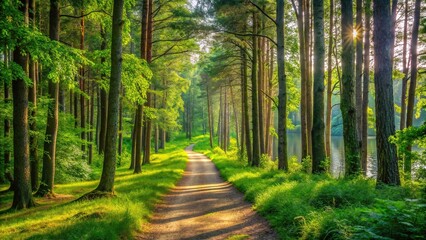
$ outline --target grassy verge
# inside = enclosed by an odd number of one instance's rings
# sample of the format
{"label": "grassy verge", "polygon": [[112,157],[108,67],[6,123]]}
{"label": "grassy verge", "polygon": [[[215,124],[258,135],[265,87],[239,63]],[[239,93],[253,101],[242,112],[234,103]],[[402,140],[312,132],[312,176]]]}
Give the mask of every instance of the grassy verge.
{"label": "grassy verge", "polygon": [[38,206],[32,209],[14,212],[5,212],[11,203],[12,193],[0,196],[0,239],[126,239],[131,238],[148,218],[160,197],[180,179],[186,165],[187,156],[183,149],[187,143],[181,140],[180,144],[168,145],[167,150],[154,155],[150,165],[143,166],[142,174],[135,175],[128,167],[127,163],[123,161],[123,166],[117,169],[115,187],[117,197],[110,199],[101,199],[76,203],[71,201],[97,187],[98,180],[56,185],[55,190],[58,196],[54,199],[37,198]]}
{"label": "grassy verge", "polygon": [[376,189],[374,180],[361,178],[349,180],[345,179],[334,179],[325,175],[310,175],[302,172],[296,162],[291,164],[292,168],[289,173],[284,173],[273,168],[266,164],[267,168],[259,168],[247,167],[245,162],[238,160],[236,150],[232,150],[227,153],[218,148],[210,149],[207,137],[199,137],[193,140],[197,142],[194,150],[205,154],[211,158],[220,171],[222,176],[245,194],[245,198],[254,204],[254,208],[267,219],[282,239],[426,239],[426,205],[418,184],[412,183],[403,187],[385,187],[381,189]]}

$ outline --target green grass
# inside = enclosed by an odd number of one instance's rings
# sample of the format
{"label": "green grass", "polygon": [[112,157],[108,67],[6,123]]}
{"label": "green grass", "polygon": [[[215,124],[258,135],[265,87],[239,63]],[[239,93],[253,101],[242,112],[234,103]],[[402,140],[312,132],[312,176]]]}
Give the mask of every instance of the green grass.
{"label": "green grass", "polygon": [[[115,184],[116,197],[111,199],[98,199],[90,201],[74,202],[71,201],[94,189],[98,185],[98,180],[55,185],[55,191],[58,197],[54,199],[36,198],[38,206],[31,209],[13,212],[5,211],[11,206],[12,193],[0,196],[0,239],[131,239],[148,219],[160,197],[170,189],[180,179],[186,165],[187,155],[182,149],[189,143],[181,140],[178,144],[168,144],[167,150],[154,155],[151,164],[143,166],[142,174],[133,174],[133,171],[127,169],[129,164],[125,161],[117,170]],[[98,175],[100,169],[95,169],[94,174]],[[7,186],[2,186],[3,190]]]}
{"label": "green grass", "polygon": [[381,189],[376,189],[374,180],[361,178],[351,179],[335,179],[325,175],[310,175],[300,171],[300,166],[285,173],[270,167],[260,168],[247,167],[246,163],[238,159],[238,153],[234,148],[226,153],[217,147],[211,150],[206,137],[198,137],[193,140],[197,142],[194,150],[205,154],[211,158],[220,171],[223,178],[230,182],[242,192],[247,200],[253,203],[255,209],[266,218],[282,239],[426,239],[426,206],[424,199],[422,199],[418,184],[414,183],[401,187],[385,187]]}

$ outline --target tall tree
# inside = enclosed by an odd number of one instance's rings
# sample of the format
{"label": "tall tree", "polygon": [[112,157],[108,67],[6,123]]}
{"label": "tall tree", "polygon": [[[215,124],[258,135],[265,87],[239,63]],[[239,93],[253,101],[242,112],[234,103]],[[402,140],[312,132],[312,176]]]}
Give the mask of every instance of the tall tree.
{"label": "tall tree", "polygon": [[[146,59],[149,64],[152,60],[153,30],[153,0],[148,0],[147,23],[147,40]],[[143,136],[144,136],[143,143],[143,151],[144,149],[143,162],[145,164],[149,164],[151,155],[151,137],[152,125],[152,121],[149,116],[145,115],[145,120]],[[146,107],[148,108],[153,107],[152,95],[148,90],[147,95]],[[151,87],[152,89],[152,84]]]}
{"label": "tall tree", "polygon": [[363,85],[362,108],[362,124],[361,128],[362,134],[361,142],[362,140],[361,151],[361,164],[364,175],[367,171],[367,150],[368,143],[367,145],[368,138],[367,140],[368,134],[368,113],[369,93],[370,71],[370,47],[371,17],[371,0],[365,0],[365,21],[364,52],[364,62]]}
{"label": "tall tree", "polygon": [[328,42],[327,71],[327,97],[326,104],[327,102],[326,111],[326,123],[325,138],[326,156],[330,158],[331,156],[331,129],[332,107],[332,98],[333,94],[332,79],[332,73],[333,69],[332,62],[332,56],[334,37],[334,0],[330,0],[329,13],[330,17],[329,18],[329,35]]}
{"label": "tall tree", "polygon": [[[135,136],[134,153],[135,157],[134,162],[134,173],[139,173],[142,171],[141,167],[142,163],[142,159],[143,153],[142,149],[144,144],[143,137],[142,118],[143,120],[143,104],[138,104],[135,116],[135,123],[134,132]],[[141,58],[146,60],[147,58],[148,30],[148,13],[149,5],[148,7],[149,1],[147,0],[143,0],[142,5],[141,33],[141,47],[140,51],[141,55]]]}
{"label": "tall tree", "polygon": [[[105,149],[106,131],[107,131],[106,124],[107,126],[108,108],[108,94],[105,88],[100,86],[99,91],[100,98],[99,101],[100,109],[100,113],[98,113],[98,118],[100,118],[99,140],[98,152],[100,154],[104,153]],[[106,36],[106,32],[102,24],[100,25],[101,45],[101,50],[105,50],[107,47]],[[107,60],[103,56],[101,59],[101,64]],[[102,76],[103,79],[106,76]]]}
{"label": "tall tree", "polygon": [[354,77],[354,55],[353,32],[353,17],[352,0],[341,0],[341,9],[342,13],[341,20],[342,32],[341,30],[342,46],[342,80],[341,103],[341,107],[343,122],[344,151],[345,153],[345,176],[357,175],[360,171],[360,150],[357,133],[356,124],[355,90]]}
{"label": "tall tree", "polygon": [[254,35],[257,34],[257,14],[253,12],[253,29],[252,44],[253,42],[252,49],[252,63],[251,72],[252,94],[252,123],[253,147],[252,152],[253,150],[252,166],[259,166],[260,162],[260,141],[259,136],[258,109],[258,97],[257,93],[258,89],[257,76],[257,46],[258,48],[257,41],[257,36]]}
{"label": "tall tree", "polygon": [[276,15],[276,21],[277,43],[277,57],[278,73],[279,93],[278,100],[279,98],[278,109],[278,169],[288,170],[287,149],[287,142],[286,125],[287,116],[286,112],[287,98],[286,90],[287,92],[285,70],[284,45],[284,0],[277,0]]}
{"label": "tall tree", "polygon": [[373,0],[374,5],[373,7],[374,29],[373,35],[374,49],[374,71],[376,118],[386,120],[384,121],[376,121],[376,138],[378,163],[377,184],[400,185],[398,166],[396,151],[396,147],[389,142],[389,137],[395,134],[393,89],[392,80],[392,59],[390,50],[394,48],[392,36],[392,18],[390,1],[386,0]]}
{"label": "tall tree", "polygon": [[[29,124],[30,132],[36,133],[37,129],[36,119],[37,107],[37,65],[35,61],[30,57],[29,68],[29,76],[32,81],[32,83],[29,88],[28,91],[29,96],[28,97],[31,104],[30,111],[30,120]],[[29,138],[30,144],[30,156],[31,176],[31,180],[32,190],[34,191],[38,190],[39,174],[38,145],[37,136],[36,134],[30,134]],[[36,9],[36,0],[29,0],[29,17],[30,23],[32,28],[35,29],[36,25],[35,13]]]}
{"label": "tall tree", "polygon": [[121,77],[122,67],[122,38],[123,16],[123,12],[124,0],[114,0],[113,13],[112,33],[111,54],[111,73],[109,89],[108,108],[107,133],[106,136],[104,160],[102,174],[100,182],[96,190],[102,192],[110,193],[114,194],[114,183],[116,163],[116,150],[118,123],[119,100],[120,94]]}
{"label": "tall tree", "polygon": [[[44,143],[42,176],[39,188],[36,195],[41,196],[50,195],[54,195],[53,188],[54,184],[56,153],[56,145],[58,126],[59,90],[59,82],[50,79],[48,85],[48,93],[50,100],[48,108],[46,131]],[[60,21],[60,13],[59,0],[50,0],[49,29],[50,40],[59,41]]]}
{"label": "tall tree", "polygon": [[409,70],[407,60],[407,55],[408,31],[408,0],[404,0],[404,19],[403,40],[403,44],[402,61],[404,77],[402,81],[401,105],[400,124],[400,130],[403,130],[406,126],[406,121],[407,107],[406,100],[407,94],[408,72]]}
{"label": "tall tree", "polygon": [[[421,0],[416,0],[415,2],[414,17],[412,33],[410,55],[411,53],[411,62],[410,79],[410,83],[408,96],[407,111],[407,120],[406,127],[410,127],[413,126],[414,110],[414,104],[415,96],[417,81],[417,71],[418,55],[417,51],[420,19]],[[411,158],[407,156],[404,159],[404,171],[406,179],[411,179]],[[409,146],[407,150],[411,151],[411,146]]]}
{"label": "tall tree", "polygon": [[355,76],[356,88],[355,92],[356,96],[356,118],[358,141],[360,145],[365,144],[361,142],[362,136],[362,90],[363,90],[362,85],[363,76],[362,72],[363,64],[363,29],[362,14],[363,10],[362,5],[362,0],[356,0],[356,23],[355,27],[354,36],[356,44],[356,55]]}
{"label": "tall tree", "polygon": [[[12,209],[20,209],[33,207],[35,204],[33,200],[31,188],[30,166],[29,155],[29,144],[28,121],[28,88],[24,79],[20,78],[12,80],[13,108],[13,130],[14,136],[13,140],[14,152],[14,194],[13,198]],[[22,49],[18,47],[13,52],[15,62],[22,67],[22,68],[28,74],[28,55],[22,53]],[[24,16],[24,24],[28,26],[28,12],[29,4],[28,0],[21,0],[20,10]]]}
{"label": "tall tree", "polygon": [[325,125],[324,122],[324,67],[325,53],[324,30],[324,0],[318,0],[313,2],[314,33],[314,100],[313,117],[312,140],[312,161],[313,165],[312,168],[313,173],[318,173],[326,171],[324,162],[326,157],[325,153],[324,132]]}

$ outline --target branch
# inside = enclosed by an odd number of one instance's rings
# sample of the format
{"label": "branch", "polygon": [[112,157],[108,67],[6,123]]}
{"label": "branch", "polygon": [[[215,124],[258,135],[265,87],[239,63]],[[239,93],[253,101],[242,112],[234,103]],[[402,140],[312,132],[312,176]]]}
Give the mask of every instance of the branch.
{"label": "branch", "polygon": [[299,15],[299,14],[297,10],[296,4],[295,4],[294,0],[291,0],[292,6],[294,10],[296,17],[297,20]]}
{"label": "branch", "polygon": [[188,36],[188,37],[177,39],[159,39],[151,42],[154,44],[154,43],[163,42],[178,42],[188,40],[193,38],[191,37]]}
{"label": "branch", "polygon": [[153,62],[158,59],[165,56],[170,55],[182,54],[183,53],[192,52],[189,50],[183,50],[185,51],[173,52],[166,52],[157,56],[154,56],[152,60],[150,61]]}
{"label": "branch", "polygon": [[111,17],[112,17],[111,15],[104,10],[96,10],[92,11],[88,13],[78,16],[68,15],[60,15],[60,17],[64,17],[73,18],[75,19],[82,18],[89,15],[93,13],[103,13]]}
{"label": "branch", "polygon": [[[278,103],[276,102],[274,98],[273,98],[262,90],[260,89],[258,89],[263,95],[272,101],[275,107],[278,107]],[[252,91],[252,87],[250,86],[248,86],[246,87]]]}
{"label": "branch", "polygon": [[222,32],[235,35],[238,36],[253,36],[262,37],[267,39],[272,42],[276,47],[277,45],[277,43],[271,38],[267,36],[259,34],[247,33],[240,33],[228,31],[224,30],[226,31],[222,31]]}
{"label": "branch", "polygon": [[258,9],[262,14],[272,21],[275,25],[277,24],[275,20],[268,15],[265,11],[256,4],[250,0],[248,0],[248,2]]}

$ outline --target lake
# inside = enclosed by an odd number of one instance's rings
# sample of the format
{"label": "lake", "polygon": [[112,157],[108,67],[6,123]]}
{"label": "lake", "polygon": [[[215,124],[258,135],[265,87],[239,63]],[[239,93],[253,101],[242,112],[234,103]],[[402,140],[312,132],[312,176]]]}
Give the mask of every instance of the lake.
{"label": "lake", "polygon": [[[339,177],[344,175],[344,171],[345,167],[344,162],[344,145],[343,136],[331,136],[331,150],[330,169],[330,173],[335,177]],[[367,170],[367,177],[376,177],[377,169],[377,156],[376,141],[375,136],[369,136],[368,139],[368,144],[367,148],[368,153]],[[288,133],[287,135],[288,151],[289,157],[296,156],[300,161],[301,157],[301,135],[298,133]],[[277,154],[277,148],[276,141],[274,141],[274,156],[278,155]]]}

